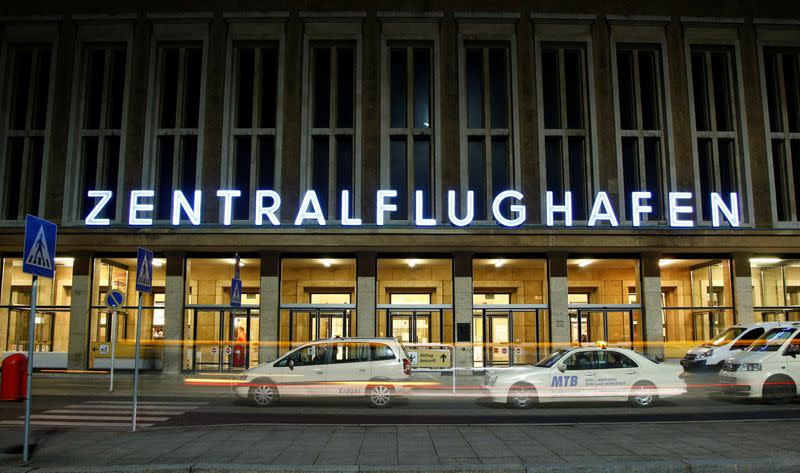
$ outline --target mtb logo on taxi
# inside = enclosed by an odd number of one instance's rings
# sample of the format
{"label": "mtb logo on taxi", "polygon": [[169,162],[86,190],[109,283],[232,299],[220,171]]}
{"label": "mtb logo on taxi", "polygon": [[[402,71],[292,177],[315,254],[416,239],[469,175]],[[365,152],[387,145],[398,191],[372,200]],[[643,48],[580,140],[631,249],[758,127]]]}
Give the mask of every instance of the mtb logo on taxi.
{"label": "mtb logo on taxi", "polygon": [[561,376],[557,375],[552,377],[551,387],[574,387],[578,385],[578,376]]}

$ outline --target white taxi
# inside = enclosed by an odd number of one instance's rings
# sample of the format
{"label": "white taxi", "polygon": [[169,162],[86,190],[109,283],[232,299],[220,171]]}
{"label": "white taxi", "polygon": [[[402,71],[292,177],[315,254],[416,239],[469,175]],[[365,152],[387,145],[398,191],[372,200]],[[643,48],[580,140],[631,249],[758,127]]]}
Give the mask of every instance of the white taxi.
{"label": "white taxi", "polygon": [[738,353],[724,363],[719,374],[719,381],[723,386],[723,391],[730,395],[776,402],[787,402],[799,394],[797,388],[800,383],[800,322],[789,322],[768,331],[745,350]]}
{"label": "white taxi", "polygon": [[483,391],[492,402],[508,404],[512,408],[529,408],[540,402],[573,401],[596,401],[625,400],[638,407],[650,407],[657,399],[680,395],[686,392],[686,383],[679,377],[683,370],[680,366],[661,364],[629,349],[617,348],[608,348],[601,341],[596,348],[568,348],[557,351],[533,366],[522,366],[490,371],[484,376]]}
{"label": "white taxi", "polygon": [[388,407],[395,396],[406,393],[411,374],[410,358],[397,340],[382,338],[334,338],[307,343],[287,353],[275,361],[259,365],[244,371],[233,389],[237,397],[249,399],[258,406],[266,407],[276,402],[279,397],[365,397],[373,407]]}

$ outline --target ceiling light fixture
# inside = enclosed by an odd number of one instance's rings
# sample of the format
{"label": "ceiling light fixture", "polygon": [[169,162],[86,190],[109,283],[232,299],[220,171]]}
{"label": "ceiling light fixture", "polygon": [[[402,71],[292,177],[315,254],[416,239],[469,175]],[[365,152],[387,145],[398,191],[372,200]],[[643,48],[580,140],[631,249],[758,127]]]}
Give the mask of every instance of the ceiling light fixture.
{"label": "ceiling light fixture", "polygon": [[677,262],[677,260],[673,259],[660,259],[659,262],[659,266],[662,267],[668,266]]}
{"label": "ceiling light fixture", "polygon": [[503,259],[497,259],[496,261],[495,259],[494,266],[497,268],[499,268],[505,264],[505,260]]}
{"label": "ceiling light fixture", "polygon": [[783,261],[779,258],[775,257],[756,257],[754,258],[750,258],[751,265],[764,265],[775,264]]}
{"label": "ceiling light fixture", "polygon": [[407,263],[410,268],[414,268],[418,263],[419,265],[419,260],[417,259],[409,259],[407,262]]}
{"label": "ceiling light fixture", "polygon": [[331,260],[327,258],[323,258],[322,260],[321,258],[321,263],[327,268],[332,266],[332,262]]}
{"label": "ceiling light fixture", "polygon": [[592,259],[581,259],[583,260],[579,260],[578,265],[580,267],[585,267],[593,263],[595,261]]}

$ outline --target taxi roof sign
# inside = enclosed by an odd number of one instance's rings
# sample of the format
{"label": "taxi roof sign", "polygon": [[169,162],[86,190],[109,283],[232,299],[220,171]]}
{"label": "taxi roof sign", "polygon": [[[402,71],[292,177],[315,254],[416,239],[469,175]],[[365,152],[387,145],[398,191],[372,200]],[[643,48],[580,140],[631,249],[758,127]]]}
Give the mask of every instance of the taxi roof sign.
{"label": "taxi roof sign", "polygon": [[32,215],[26,215],[23,261],[23,272],[29,274],[50,278],[54,278],[55,268],[56,238],[57,228],[54,223],[39,218]]}
{"label": "taxi roof sign", "polygon": [[594,344],[599,348],[604,349],[608,347],[608,342],[600,340],[599,340]]}

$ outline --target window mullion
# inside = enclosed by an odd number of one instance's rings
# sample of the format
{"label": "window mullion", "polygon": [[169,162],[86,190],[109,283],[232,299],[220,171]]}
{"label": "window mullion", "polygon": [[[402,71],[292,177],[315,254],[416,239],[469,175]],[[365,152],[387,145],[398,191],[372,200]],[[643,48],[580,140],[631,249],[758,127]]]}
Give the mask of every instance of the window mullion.
{"label": "window mullion", "polygon": [[175,114],[175,128],[178,129],[183,128],[184,124],[182,118],[183,105],[186,96],[184,88],[185,88],[185,77],[187,66],[187,52],[185,47],[181,47],[179,50],[178,67],[176,107]]}
{"label": "window mullion", "polygon": [[182,162],[181,155],[182,145],[180,135],[172,135],[173,144],[172,142],[173,147],[172,166],[173,171],[172,176],[172,185],[173,189],[177,189],[181,188],[181,180],[180,176],[181,160]]}
{"label": "window mullion", "polygon": [[704,66],[705,66],[706,84],[706,92],[708,99],[708,113],[710,129],[711,132],[715,133],[717,132],[715,94],[715,85],[713,81],[713,76],[711,62],[711,53],[707,51],[704,53],[706,60]]}
{"label": "window mullion", "polygon": [[415,162],[414,153],[414,136],[413,131],[414,121],[414,98],[413,83],[414,77],[413,48],[407,46],[406,51],[406,125],[405,133],[406,143],[406,203],[406,218],[411,221],[414,215],[415,209],[413,205],[414,200],[412,197],[415,193],[414,166]]}
{"label": "window mullion", "polygon": [[484,167],[485,177],[484,181],[485,191],[484,200],[483,204],[486,209],[486,220],[490,220],[492,185],[493,180],[492,171],[492,159],[490,143],[491,137],[491,99],[490,94],[489,47],[482,47],[483,69],[483,77],[484,125],[482,130],[484,150]]}
{"label": "window mullion", "polygon": [[30,171],[30,144],[31,138],[25,137],[23,140],[23,147],[21,168],[20,197],[18,204],[17,220],[27,213],[30,206],[30,193],[28,188],[33,177]]}
{"label": "window mullion", "polygon": [[[784,83],[782,54],[776,51],[776,63],[777,67],[776,76],[779,99],[775,105],[778,107],[782,122],[782,132],[780,137],[783,149],[782,157],[787,176],[793,176],[792,168],[791,151],[788,129],[789,124],[787,107],[785,106],[787,97]],[[787,185],[784,185],[785,196],[778,196],[776,191],[776,199],[785,198],[789,207],[788,212],[790,221],[797,213],[796,204],[794,194],[794,185],[788,185],[788,180],[786,180]],[[781,156],[776,156],[772,149],[773,138],[771,135],[768,145],[773,161],[773,168],[775,168],[776,160]],[[773,123],[770,122],[770,131],[772,132]]]}
{"label": "window mullion", "polygon": [[[28,84],[27,96],[28,95],[25,123],[25,130],[28,131],[33,129],[33,116],[35,107],[34,105],[35,99],[34,95],[35,87],[34,88],[35,81],[33,80]],[[29,77],[33,78],[35,73],[39,69],[38,65],[40,60],[40,51],[36,48],[32,48],[32,58]]]}
{"label": "window mullion", "polygon": [[561,110],[560,122],[561,128],[560,132],[561,142],[561,152],[562,172],[563,190],[571,190],[570,184],[569,173],[568,140],[566,131],[568,130],[566,99],[565,68],[564,49],[558,48],[557,50],[559,73],[559,103]]}
{"label": "window mullion", "polygon": [[251,112],[251,121],[250,140],[251,144],[250,153],[250,175],[249,177],[250,185],[249,189],[250,195],[241,196],[248,199],[248,218],[254,215],[253,199],[250,198],[253,194],[258,185],[262,171],[260,165],[258,157],[260,152],[258,136],[255,131],[261,124],[259,121],[261,114],[265,112],[260,109],[261,105],[262,86],[262,79],[261,75],[262,65],[263,49],[259,47],[254,47],[253,95],[253,106]]}
{"label": "window mullion", "polygon": [[104,52],[104,58],[105,60],[102,80],[101,103],[101,109],[99,125],[98,129],[104,129],[108,128],[110,120],[109,119],[109,93],[111,77],[111,48],[106,48]]}
{"label": "window mullion", "polygon": [[[642,86],[641,79],[639,72],[639,49],[632,49],[632,59],[634,98],[635,102],[634,106],[636,115],[636,128],[640,131],[644,129],[642,106],[642,97],[641,90]],[[637,178],[638,190],[642,190],[646,181],[646,158],[644,152],[644,139],[640,133],[637,139],[637,152],[638,156],[637,163]]]}
{"label": "window mullion", "polygon": [[328,220],[333,220],[336,210],[336,189],[337,185],[335,155],[336,139],[336,112],[338,109],[338,97],[336,92],[338,88],[338,48],[331,46],[330,49],[331,72],[330,91],[329,126],[327,132],[329,144],[328,155],[329,180],[328,199]]}

